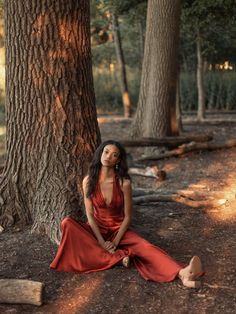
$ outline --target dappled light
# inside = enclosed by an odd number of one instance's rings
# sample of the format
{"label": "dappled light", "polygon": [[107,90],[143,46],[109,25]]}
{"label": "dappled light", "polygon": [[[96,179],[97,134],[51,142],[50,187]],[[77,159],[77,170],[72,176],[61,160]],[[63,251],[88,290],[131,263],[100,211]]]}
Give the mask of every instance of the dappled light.
{"label": "dappled light", "polygon": [[234,66],[229,62],[231,61],[225,61],[225,62],[221,64],[217,64],[213,65],[211,64],[209,65],[209,69],[210,71],[215,70],[231,70],[231,72],[234,68]]}
{"label": "dappled light", "polygon": [[167,172],[170,172],[175,170],[178,165],[175,163],[173,163],[169,161],[167,161],[164,166],[163,169],[164,170]]}
{"label": "dappled light", "polygon": [[[219,162],[215,161],[210,163],[205,172],[205,178],[189,184],[189,189],[194,190],[202,194],[207,199],[212,200],[215,206],[212,209],[210,206],[205,209],[207,213],[211,219],[217,222],[230,223],[236,221],[236,186],[235,175],[229,173],[226,177],[223,172],[224,167],[232,167],[233,165],[231,161],[223,162]],[[214,176],[217,176],[217,179],[213,179]]]}
{"label": "dappled light", "polygon": [[221,188],[219,192],[220,196],[222,200],[222,205],[218,207],[215,209],[211,209],[207,210],[208,215],[215,221],[219,222],[230,223],[236,222],[236,182],[231,179],[226,179],[225,182],[224,187]]}
{"label": "dappled light", "polygon": [[64,127],[67,117],[67,116],[63,107],[63,97],[58,95],[55,98],[55,100],[50,113],[50,117],[53,127],[53,132],[56,140],[61,141],[64,134]]}
{"label": "dappled light", "polygon": [[62,49],[58,50],[49,50],[48,55],[50,59],[55,60],[60,59],[66,61],[68,61],[69,57],[69,55],[67,51]]}
{"label": "dappled light", "polygon": [[[118,116],[112,116],[112,120],[111,117],[109,116],[99,116],[97,120],[98,120],[99,124],[104,124],[111,120],[114,122],[124,121],[124,118],[120,116],[116,115]],[[127,119],[129,119],[128,117]]]}
{"label": "dappled light", "polygon": [[0,135],[4,135],[6,132],[6,127],[2,126],[0,128]]}
{"label": "dappled light", "polygon": [[46,26],[50,23],[50,19],[48,14],[41,14],[39,15],[38,15],[35,21],[32,26],[33,32],[32,34],[37,37],[41,38],[41,37]]}
{"label": "dappled light", "polygon": [[[83,39],[84,33],[83,35],[84,30],[83,29],[86,25],[82,23],[74,17],[69,17],[71,18],[60,19],[58,23],[58,29],[59,35],[62,40],[66,46],[70,45],[73,48],[77,50],[78,48],[78,40],[85,40]],[[88,49],[82,49],[86,47],[84,47],[78,51],[80,54],[85,53],[85,55],[88,51]]]}
{"label": "dappled light", "polygon": [[45,310],[49,313],[54,312],[56,313],[60,308],[60,313],[66,313],[70,310],[70,313],[76,313],[80,312],[81,313],[85,312],[90,303],[93,299],[95,294],[101,289],[103,282],[103,275],[98,278],[94,278],[88,275],[84,275],[81,281],[77,281],[75,277],[64,282],[62,290],[60,287],[57,291],[57,298],[53,300],[51,304],[46,305]]}

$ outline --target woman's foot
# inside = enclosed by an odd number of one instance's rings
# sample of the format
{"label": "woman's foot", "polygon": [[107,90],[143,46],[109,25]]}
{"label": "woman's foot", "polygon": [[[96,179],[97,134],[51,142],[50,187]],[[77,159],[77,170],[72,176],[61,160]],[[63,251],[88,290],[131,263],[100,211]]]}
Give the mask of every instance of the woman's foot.
{"label": "woman's foot", "polygon": [[189,288],[199,288],[200,286],[200,281],[196,281],[195,279],[202,275],[202,264],[200,259],[198,256],[194,256],[190,261],[189,265],[179,271],[178,277],[180,278],[184,286],[188,287]]}
{"label": "woman's foot", "polygon": [[121,262],[122,264],[125,268],[129,268],[130,264],[130,257],[129,256],[125,256],[122,260]]}

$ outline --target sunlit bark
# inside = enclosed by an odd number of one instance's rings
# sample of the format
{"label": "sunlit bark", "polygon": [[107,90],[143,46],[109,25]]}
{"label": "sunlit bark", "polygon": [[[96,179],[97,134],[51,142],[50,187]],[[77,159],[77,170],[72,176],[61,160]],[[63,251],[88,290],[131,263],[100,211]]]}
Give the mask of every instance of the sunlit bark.
{"label": "sunlit bark", "polygon": [[25,0],[19,5],[18,1],[8,0],[5,6],[6,52],[6,88],[7,158],[0,187],[0,225],[6,226],[18,221],[24,224],[33,223],[33,229],[47,234],[53,239],[57,241],[59,237],[59,223],[63,216],[70,214],[75,217],[81,216],[82,197],[81,188],[81,181],[87,170],[88,162],[100,140],[100,136],[96,116],[95,100],[93,87],[90,44],[90,34],[89,1],[83,0],[76,1],[70,0],[45,0],[41,1],[33,0]]}

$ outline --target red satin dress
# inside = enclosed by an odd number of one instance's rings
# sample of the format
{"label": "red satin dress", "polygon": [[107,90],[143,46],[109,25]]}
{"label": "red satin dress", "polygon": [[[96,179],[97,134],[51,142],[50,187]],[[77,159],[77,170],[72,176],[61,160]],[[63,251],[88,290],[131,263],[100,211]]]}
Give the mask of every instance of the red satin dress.
{"label": "red satin dress", "polygon": [[[61,222],[62,234],[62,239],[55,258],[51,264],[50,267],[58,271],[87,273],[109,269],[120,262],[126,256],[130,256],[137,270],[144,279],[161,282],[166,282],[171,281],[175,278],[182,267],[165,252],[156,246],[153,245],[130,229],[127,230],[119,244],[118,248],[114,254],[108,252],[100,246],[91,228],[88,223],[77,222],[70,218],[66,218]],[[112,241],[115,237],[119,229],[124,217],[124,200],[123,193],[120,187],[119,179],[115,177],[113,181],[113,194],[111,203],[107,206],[98,183],[96,189],[94,196],[91,198],[94,208],[94,217],[102,235],[105,241]]]}

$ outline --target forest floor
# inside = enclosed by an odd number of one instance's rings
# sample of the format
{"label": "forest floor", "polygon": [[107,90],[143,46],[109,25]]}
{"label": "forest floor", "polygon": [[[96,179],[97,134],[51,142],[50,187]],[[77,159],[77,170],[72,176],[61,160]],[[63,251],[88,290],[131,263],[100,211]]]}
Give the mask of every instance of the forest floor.
{"label": "forest floor", "polygon": [[[201,278],[202,284],[198,290],[183,287],[178,279],[169,283],[158,283],[147,281],[141,278],[133,266],[129,269],[118,266],[106,271],[83,275],[72,273],[59,273],[48,268],[55,255],[58,246],[53,244],[44,236],[31,234],[29,229],[21,230],[17,227],[0,234],[0,278],[6,278],[29,279],[43,282],[45,286],[42,306],[0,304],[0,313],[75,313],[90,314],[101,313],[108,314],[123,313],[135,314],[160,313],[171,314],[236,313],[236,195],[236,146],[235,148],[184,154],[182,157],[164,159],[155,163],[160,168],[165,170],[167,174],[166,180],[160,182],[151,178],[132,176],[134,187],[151,188],[159,191],[184,189],[193,191],[226,193],[231,192],[234,196],[221,206],[211,207],[193,208],[176,202],[165,202],[134,206],[134,213],[133,226],[139,234],[165,250],[178,261],[186,263],[194,255],[199,255],[202,260],[206,274]],[[214,137],[213,142],[219,143],[236,136],[236,121],[227,121],[211,125],[207,123],[199,125],[193,123],[187,118],[184,125],[185,131],[192,134],[207,133],[211,132]],[[112,138],[119,140],[129,138],[129,132],[130,120],[116,118],[100,117],[99,122],[103,140]],[[128,152],[135,157],[139,156],[144,152],[143,148],[127,148]]]}

